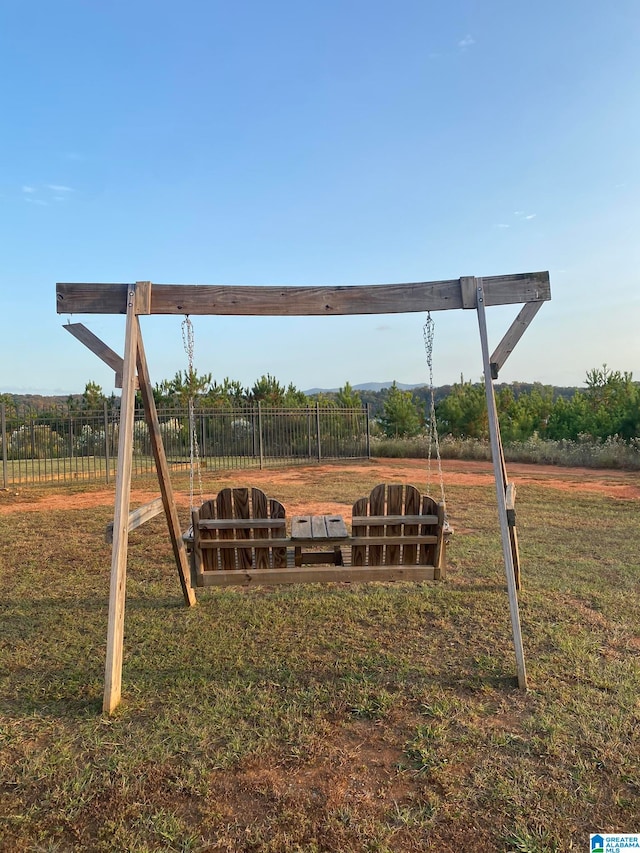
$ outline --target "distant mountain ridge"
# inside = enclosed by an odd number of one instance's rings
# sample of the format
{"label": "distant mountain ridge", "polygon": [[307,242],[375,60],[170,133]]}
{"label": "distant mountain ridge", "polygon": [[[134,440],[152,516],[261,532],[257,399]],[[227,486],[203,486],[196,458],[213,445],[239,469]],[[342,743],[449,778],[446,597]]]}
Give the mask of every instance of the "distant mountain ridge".
{"label": "distant mountain ridge", "polygon": [[[394,380],[383,382],[371,382],[354,385],[351,387],[356,391],[372,391],[377,392],[390,387],[394,384]],[[322,393],[337,393],[341,388],[311,388],[302,392],[308,396],[312,396]],[[412,390],[416,388],[425,387],[427,383],[407,384],[395,381],[396,387],[402,390]]]}

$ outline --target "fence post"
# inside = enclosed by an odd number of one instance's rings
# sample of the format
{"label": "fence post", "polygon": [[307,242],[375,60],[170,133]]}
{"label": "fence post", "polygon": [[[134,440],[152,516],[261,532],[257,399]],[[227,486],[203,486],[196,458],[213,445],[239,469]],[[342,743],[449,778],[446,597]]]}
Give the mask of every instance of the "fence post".
{"label": "fence post", "polygon": [[200,413],[200,461],[201,467],[208,467],[207,462],[207,449],[206,426],[205,412],[201,408]]}
{"label": "fence post", "polygon": [[110,465],[109,442],[108,417],[108,412],[107,401],[105,400],[103,404],[105,440],[105,458],[106,480],[107,486],[110,482]]}
{"label": "fence post", "polygon": [[258,401],[258,418],[259,446],[260,468],[262,471],[264,463],[263,435],[262,407],[261,401]]}
{"label": "fence post", "polygon": [[370,404],[366,403],[365,409],[366,429],[366,444],[367,458],[371,460],[371,444],[370,421]]}
{"label": "fence post", "polygon": [[318,462],[321,462],[322,457],[321,452],[321,445],[320,422],[320,408],[319,403],[320,402],[316,401],[316,424],[317,446],[317,454]]}
{"label": "fence post", "polygon": [[6,491],[8,488],[8,470],[7,447],[6,415],[6,403],[1,403],[0,408],[1,431],[2,449],[3,475],[3,487]]}

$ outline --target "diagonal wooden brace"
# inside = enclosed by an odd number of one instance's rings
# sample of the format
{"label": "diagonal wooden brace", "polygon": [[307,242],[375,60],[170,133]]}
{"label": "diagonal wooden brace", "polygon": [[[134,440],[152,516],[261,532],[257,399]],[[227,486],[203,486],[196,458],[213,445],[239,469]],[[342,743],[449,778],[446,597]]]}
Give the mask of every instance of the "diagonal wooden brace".
{"label": "diagonal wooden brace", "polygon": [[[81,323],[68,323],[62,327],[69,332],[89,349],[110,367],[115,371],[115,388],[122,388],[123,370],[123,359],[85,326]],[[136,379],[136,389],[139,387]]]}

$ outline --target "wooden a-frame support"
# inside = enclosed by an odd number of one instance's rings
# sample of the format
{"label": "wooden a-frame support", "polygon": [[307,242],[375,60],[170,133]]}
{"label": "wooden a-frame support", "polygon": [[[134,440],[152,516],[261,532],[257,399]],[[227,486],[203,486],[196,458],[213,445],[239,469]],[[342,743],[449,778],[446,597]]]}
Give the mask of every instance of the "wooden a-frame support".
{"label": "wooden a-frame support", "polygon": [[[116,387],[122,387],[118,460],[116,484],[103,712],[111,713],[121,700],[125,599],[135,398],[136,387],[140,389],[173,550],[185,603],[190,606],[196,603],[171,484],[142,339],[139,316],[147,314],[177,314],[295,316],[421,312],[454,309],[477,310],[501,538],[519,687],[526,690],[527,680],[518,606],[519,562],[513,501],[515,488],[508,482],[497,414],[493,381],[543,302],[551,298],[548,271],[485,278],[465,277],[444,281],[386,285],[334,287],[248,287],[181,285],[67,283],[57,283],[57,313],[126,314],[124,359],[120,357],[81,324],[71,324],[65,327],[116,371]],[[491,356],[489,352],[485,309],[488,305],[525,304]]]}

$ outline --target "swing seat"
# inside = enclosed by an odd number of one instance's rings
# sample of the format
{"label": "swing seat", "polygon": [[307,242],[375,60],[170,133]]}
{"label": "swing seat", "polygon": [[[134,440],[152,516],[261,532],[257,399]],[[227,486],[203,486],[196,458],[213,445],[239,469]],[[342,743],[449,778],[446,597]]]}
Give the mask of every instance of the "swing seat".
{"label": "swing seat", "polygon": [[444,504],[437,502],[428,495],[422,495],[415,486],[406,484],[381,484],[376,486],[367,497],[363,497],[354,503],[352,513],[351,566],[382,567],[371,574],[380,574],[380,579],[439,580],[444,578],[446,563],[446,547],[452,531],[446,523]]}
{"label": "swing seat", "polygon": [[286,540],[286,519],[284,506],[277,500],[268,498],[259,488],[225,488],[213,499],[206,501],[198,508],[192,510],[192,527],[185,537],[191,558],[192,585],[197,586],[246,584],[251,578],[251,574],[287,568],[286,541],[281,546],[277,540]]}
{"label": "swing seat", "polygon": [[[287,537],[285,508],[278,500],[268,498],[259,488],[227,488],[192,512],[192,528],[183,536],[190,555],[192,585],[196,587],[217,586],[302,583],[440,580],[444,578],[446,546],[451,533],[446,524],[444,506],[413,486],[382,483],[375,487],[369,495],[355,502],[352,512],[352,531],[350,536],[340,517],[308,517],[312,520],[339,522],[340,531],[326,530],[324,537],[301,536],[294,527],[307,516],[294,517],[291,537]],[[307,553],[309,547],[317,549]]]}

